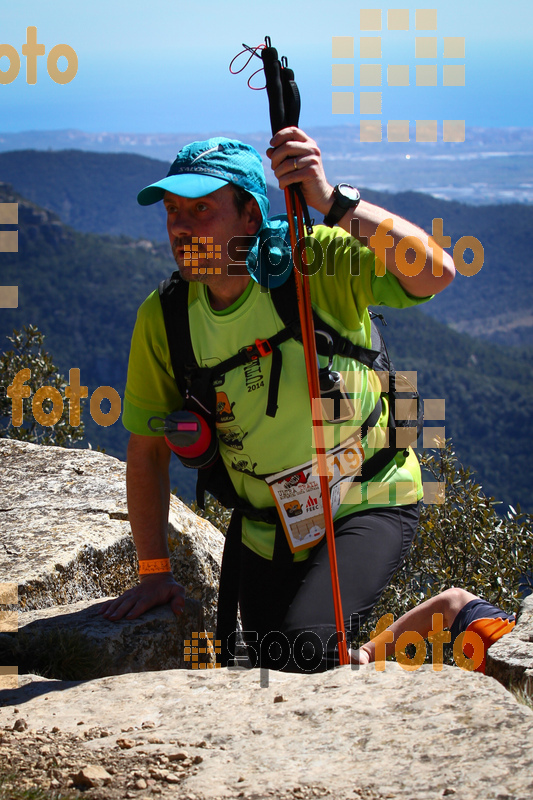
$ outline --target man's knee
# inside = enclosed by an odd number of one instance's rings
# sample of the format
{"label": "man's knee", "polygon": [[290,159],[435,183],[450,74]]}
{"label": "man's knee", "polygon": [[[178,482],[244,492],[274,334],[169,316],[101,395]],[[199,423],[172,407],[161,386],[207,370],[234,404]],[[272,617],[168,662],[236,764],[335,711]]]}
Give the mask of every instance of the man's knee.
{"label": "man's knee", "polygon": [[289,637],[292,648],[292,660],[296,671],[304,673],[311,673],[324,671],[326,668],[324,664],[325,652],[324,641],[317,631],[311,630],[301,630],[299,631],[292,631]]}
{"label": "man's knee", "polygon": [[[271,631],[252,641],[248,631],[244,635],[251,666],[287,672],[306,673],[320,672],[327,669],[325,655],[327,648],[319,634],[315,631],[309,630],[293,630],[288,632],[276,631]],[[335,659],[331,656],[332,666]]]}
{"label": "man's knee", "polygon": [[438,596],[442,605],[442,611],[444,618],[445,627],[450,627],[457,615],[466,604],[477,597],[477,596],[459,587],[452,587],[449,589],[445,590]]}

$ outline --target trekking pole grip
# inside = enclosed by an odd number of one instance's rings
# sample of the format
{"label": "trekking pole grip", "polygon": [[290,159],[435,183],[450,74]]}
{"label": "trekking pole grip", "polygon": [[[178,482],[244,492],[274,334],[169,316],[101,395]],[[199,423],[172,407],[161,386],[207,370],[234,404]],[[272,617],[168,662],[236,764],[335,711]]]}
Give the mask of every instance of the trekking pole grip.
{"label": "trekking pole grip", "polygon": [[281,68],[276,48],[270,46],[270,39],[266,37],[267,45],[261,52],[261,57],[263,61],[267,92],[269,101],[269,109],[272,133],[274,134],[285,127],[285,113],[281,75]]}

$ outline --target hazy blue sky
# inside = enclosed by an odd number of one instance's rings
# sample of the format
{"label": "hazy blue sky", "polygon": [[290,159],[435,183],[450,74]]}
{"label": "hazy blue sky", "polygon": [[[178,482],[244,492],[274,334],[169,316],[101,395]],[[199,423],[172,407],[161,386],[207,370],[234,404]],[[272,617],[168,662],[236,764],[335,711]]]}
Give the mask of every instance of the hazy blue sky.
{"label": "hazy blue sky", "polygon": [[[74,128],[90,131],[126,131],[149,132],[234,130],[242,132],[268,129],[266,94],[248,90],[245,77],[229,75],[228,64],[243,42],[255,46],[268,35],[295,70],[303,99],[302,126],[358,123],[359,8],[383,9],[382,64],[409,64],[414,84],[414,35],[438,36],[439,87],[383,87],[383,119],[465,119],[467,126],[533,126],[533,5],[530,0],[452,0],[423,3],[402,2],[382,4],[364,0],[362,6],[350,0],[320,1],[271,0],[263,4],[235,0],[224,3],[207,0],[192,5],[181,0],[98,0],[77,5],[70,0],[24,0],[9,7],[6,0],[0,6],[0,43],[12,45],[20,54],[29,24],[37,27],[38,39],[49,50],[59,42],[73,46],[79,58],[79,74],[67,85],[56,85],[46,73],[46,58],[39,58],[37,84],[26,84],[24,56],[19,76],[9,85],[0,85],[0,132],[45,129]],[[331,108],[332,36],[355,36],[356,114],[334,115]],[[466,87],[442,87],[442,36],[465,36]],[[409,8],[409,32],[386,31],[386,9]],[[415,8],[437,8],[438,31],[415,32]],[[0,70],[8,70],[8,58],[0,59]]]}

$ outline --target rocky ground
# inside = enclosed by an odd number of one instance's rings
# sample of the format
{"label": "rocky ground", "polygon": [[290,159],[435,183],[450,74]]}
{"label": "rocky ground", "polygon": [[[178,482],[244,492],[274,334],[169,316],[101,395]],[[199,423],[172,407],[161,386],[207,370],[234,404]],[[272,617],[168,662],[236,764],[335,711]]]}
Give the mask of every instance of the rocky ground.
{"label": "rocky ground", "polygon": [[[437,800],[449,796],[462,800],[530,800],[533,796],[533,712],[492,678],[446,666],[441,670],[427,664],[414,671],[391,663],[383,673],[371,665],[358,671],[345,667],[319,675],[293,675],[253,670],[185,669],[185,645],[198,629],[212,631],[223,535],[172,500],[169,531],[175,574],[204,613],[204,619],[176,617],[167,609],[156,609],[141,620],[107,625],[92,612],[106,594],[116,595],[137,579],[135,559],[125,508],[124,464],[101,454],[0,441],[1,485],[6,497],[0,546],[11,556],[0,564],[0,640],[8,653],[0,662],[18,667],[0,667],[0,800],[103,800],[169,798],[176,800],[254,800],[329,797],[339,800]],[[490,649],[486,671],[505,685],[519,686],[532,697],[533,684],[533,596],[525,602],[516,629]],[[35,652],[60,656],[56,671],[39,669],[32,659]],[[79,654],[91,656],[95,669],[80,673]],[[65,657],[76,660],[75,669],[66,669]],[[33,650],[21,646],[31,638]]]}
{"label": "rocky ground", "polygon": [[435,800],[452,795],[459,800],[530,800],[533,795],[533,713],[494,680],[448,666],[437,672],[426,665],[411,673],[393,664],[381,673],[371,665],[355,672],[346,666],[322,675],[295,675],[270,672],[267,682],[258,670],[176,670],[115,676],[85,682],[45,680],[36,676],[20,676],[20,686],[0,692],[0,772],[13,774],[12,785],[18,789],[36,786],[47,790],[45,794],[0,793],[0,800],[57,800],[70,797],[103,800],[169,798],[176,800],[247,800],[331,797],[340,800]]}
{"label": "rocky ground", "polygon": [[[56,725],[51,731],[28,729],[26,721],[21,715],[11,730],[9,725],[0,732],[0,763],[5,774],[3,790],[8,796],[11,789],[28,790],[36,787],[50,791],[51,796],[61,793],[76,797],[81,793],[90,800],[117,800],[121,798],[174,797],[185,774],[189,774],[202,759],[198,754],[191,757],[184,745],[176,743],[175,752],[168,756],[161,754],[150,754],[137,748],[133,754],[129,752],[135,745],[128,737],[129,727],[122,730],[124,736],[118,739],[116,747],[109,751],[97,746],[92,752],[82,745],[88,741],[107,737],[111,732],[104,728],[93,728],[78,735],[62,732]],[[147,736],[147,742],[156,737]]]}
{"label": "rocky ground", "polygon": [[[154,723],[145,723],[147,748],[141,748],[127,736],[134,728],[128,727],[123,729],[115,747],[111,749],[97,746],[89,753],[83,743],[109,737],[109,729],[96,727],[75,735],[63,732],[56,726],[51,731],[30,729],[21,714],[13,726],[5,726],[0,731],[0,800],[7,800],[25,791],[33,798],[36,789],[40,789],[46,798],[72,800],[121,800],[126,797],[147,800],[170,798],[184,800],[205,800],[205,796],[190,792],[183,788],[184,779],[194,774],[203,758],[197,751],[208,747],[206,741],[194,742],[194,753],[187,742],[169,741],[176,746],[167,754],[149,751],[149,746],[163,742],[154,734],[150,735],[150,726]],[[269,789],[264,794],[250,793],[243,790],[234,794],[235,798],[255,799],[275,797],[279,800],[309,800],[334,796],[325,786],[305,787],[295,785],[284,791]],[[370,787],[362,788],[353,791],[353,800],[380,800],[393,794],[383,795]],[[210,796],[208,800],[218,800],[216,796]],[[228,794],[223,794],[224,800],[228,800]]]}
{"label": "rocky ground", "polygon": [[[199,796],[179,791],[184,777],[193,774],[203,757],[196,752],[192,755],[186,742],[174,741],[175,748],[168,755],[149,751],[149,745],[163,742],[155,735],[149,733],[153,723],[145,723],[147,749],[136,747],[138,743],[127,737],[134,727],[123,728],[115,746],[111,749],[98,746],[98,740],[108,737],[112,731],[105,728],[94,727],[78,735],[63,732],[55,725],[51,731],[30,729],[21,714],[12,727],[6,725],[0,733],[0,764],[5,775],[2,796],[9,796],[10,790],[30,790],[36,787],[49,791],[52,797],[59,794],[75,797],[82,796],[88,800],[117,800],[124,798],[152,798],[179,797],[185,800],[199,800]],[[83,744],[93,740],[97,747],[89,751]],[[206,742],[195,742],[195,750],[206,746]],[[290,796],[305,797],[302,793]],[[318,792],[309,796],[323,796]]]}

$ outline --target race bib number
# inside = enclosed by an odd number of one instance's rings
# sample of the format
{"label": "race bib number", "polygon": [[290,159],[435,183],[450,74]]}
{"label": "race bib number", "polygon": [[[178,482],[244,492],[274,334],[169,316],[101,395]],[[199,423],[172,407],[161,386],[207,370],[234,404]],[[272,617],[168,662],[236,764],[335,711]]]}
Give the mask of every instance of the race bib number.
{"label": "race bib number", "polygon": [[[318,544],[325,534],[325,525],[319,474],[317,460],[313,458],[312,462],[289,469],[266,478],[280,516],[287,539],[292,552],[308,548]],[[327,472],[333,517],[335,515],[350,485],[360,476],[364,455],[359,437],[352,437],[326,454]]]}

